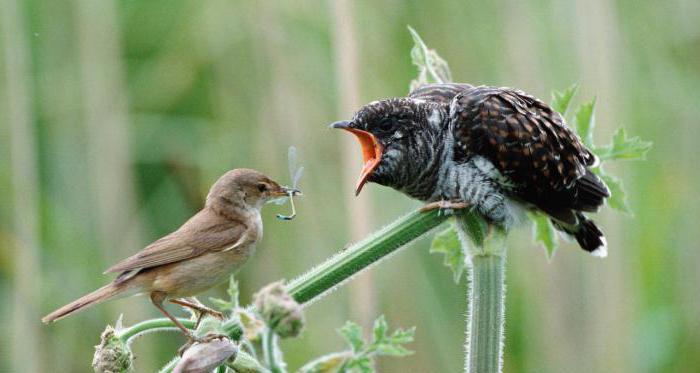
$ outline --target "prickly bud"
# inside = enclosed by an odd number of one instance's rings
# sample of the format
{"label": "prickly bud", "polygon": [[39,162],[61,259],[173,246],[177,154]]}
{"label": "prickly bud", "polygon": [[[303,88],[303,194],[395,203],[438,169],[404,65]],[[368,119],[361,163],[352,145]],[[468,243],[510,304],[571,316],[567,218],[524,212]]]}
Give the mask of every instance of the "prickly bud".
{"label": "prickly bud", "polygon": [[95,352],[92,365],[96,373],[122,373],[131,371],[133,364],[133,354],[126,343],[116,336],[114,327],[108,325],[101,336],[101,341],[99,345],[95,346]]}
{"label": "prickly bud", "polygon": [[298,336],[303,328],[305,323],[301,305],[294,300],[287,292],[282,282],[280,281],[268,285],[261,289],[255,296],[254,305],[269,327],[278,335],[282,338]]}

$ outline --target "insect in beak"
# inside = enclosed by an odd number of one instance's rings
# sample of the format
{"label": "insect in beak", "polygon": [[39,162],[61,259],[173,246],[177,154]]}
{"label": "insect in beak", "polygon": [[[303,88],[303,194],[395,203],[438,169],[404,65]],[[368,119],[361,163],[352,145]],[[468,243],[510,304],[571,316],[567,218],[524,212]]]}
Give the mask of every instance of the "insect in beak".
{"label": "insect in beak", "polygon": [[296,215],[296,212],[294,202],[294,196],[301,196],[303,195],[301,191],[295,188],[283,187],[282,190],[289,198],[291,206],[291,214],[289,215],[277,214],[276,217],[281,220],[286,220],[286,221],[294,219]]}

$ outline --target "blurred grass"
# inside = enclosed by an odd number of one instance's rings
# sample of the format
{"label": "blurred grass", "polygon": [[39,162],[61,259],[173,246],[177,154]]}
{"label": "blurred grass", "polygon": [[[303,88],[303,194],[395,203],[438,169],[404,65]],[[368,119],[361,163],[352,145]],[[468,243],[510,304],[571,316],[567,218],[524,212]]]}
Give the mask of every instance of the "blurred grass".
{"label": "blurred grass", "polygon": [[[326,124],[349,115],[342,103],[334,28],[330,2],[183,1],[113,2],[2,0],[0,98],[0,297],[18,301],[0,303],[0,334],[13,336],[0,342],[0,371],[14,371],[27,362],[10,353],[33,333],[40,341],[29,343],[38,370],[87,372],[98,333],[122,311],[128,324],[158,313],[141,298],[121,299],[48,327],[40,324],[34,308],[43,314],[108,281],[100,273],[111,263],[175,228],[198,208],[212,180],[229,168],[254,167],[286,182],[286,149],[297,145],[305,169],[298,218],[289,224],[274,220],[274,205],[265,210],[266,234],[256,258],[239,274],[243,302],[260,286],[276,279],[294,277],[345,245],[355,223],[349,217],[350,203],[365,202],[375,227],[418,205],[392,191],[371,184],[356,201],[349,198],[342,142],[345,136],[326,130]],[[655,143],[646,163],[619,163],[615,172],[624,177],[635,216],[631,218],[606,210],[600,216],[610,241],[610,258],[594,261],[567,243],[549,263],[542,252],[529,243],[528,228],[514,234],[508,266],[507,341],[505,363],[506,372],[688,372],[700,370],[700,298],[696,297],[700,274],[699,234],[695,217],[700,205],[695,189],[700,180],[697,163],[700,69],[700,2],[680,0],[671,3],[602,0],[465,2],[455,1],[355,1],[352,21],[357,45],[359,102],[404,94],[415,73],[408,54],[412,43],[405,27],[410,23],[449,63],[456,81],[515,86],[548,100],[549,91],[580,82],[579,98],[597,96],[597,122],[603,139],[621,123],[632,133]],[[428,239],[372,270],[375,305],[394,326],[417,326],[414,356],[382,362],[382,371],[461,371],[463,354],[464,284],[455,286],[440,257],[428,255]],[[343,288],[307,310],[310,327],[301,339],[283,343],[290,366],[297,367],[311,357],[343,347],[335,332],[350,316],[355,298]],[[170,356],[182,340],[166,335],[147,336],[135,344],[140,371],[152,371]],[[25,165],[9,150],[19,137],[16,100],[27,100],[26,131],[36,146],[18,148],[30,157]],[[26,198],[35,199],[36,230],[30,238],[37,241],[36,259],[21,232],[30,223],[20,218]],[[17,176],[36,168],[35,192],[17,189]],[[37,273],[17,272],[25,259],[41,270]],[[31,291],[38,292],[41,302],[31,301]]]}

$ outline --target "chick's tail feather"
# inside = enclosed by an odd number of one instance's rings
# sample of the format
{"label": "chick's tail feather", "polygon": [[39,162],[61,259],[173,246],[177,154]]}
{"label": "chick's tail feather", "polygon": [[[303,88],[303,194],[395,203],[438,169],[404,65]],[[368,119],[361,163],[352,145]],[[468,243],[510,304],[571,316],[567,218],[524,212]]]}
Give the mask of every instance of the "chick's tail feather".
{"label": "chick's tail feather", "polygon": [[128,284],[122,283],[110,283],[58,309],[42,318],[42,322],[47,324],[56,321],[94,305],[101,303],[107,300],[112,299],[119,295],[125,295],[124,292],[129,288]]}
{"label": "chick's tail feather", "polygon": [[567,224],[557,220],[551,219],[555,227],[564,232],[574,237],[578,243],[580,247],[589,252],[594,256],[601,257],[607,257],[607,242],[604,235],[594,222],[581,213],[576,211],[576,224]]}

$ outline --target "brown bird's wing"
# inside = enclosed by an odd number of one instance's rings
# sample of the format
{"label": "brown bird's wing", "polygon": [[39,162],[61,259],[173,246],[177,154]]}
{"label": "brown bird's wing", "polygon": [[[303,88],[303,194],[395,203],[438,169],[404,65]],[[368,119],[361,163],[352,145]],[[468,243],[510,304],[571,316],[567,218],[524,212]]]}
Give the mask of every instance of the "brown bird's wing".
{"label": "brown bird's wing", "polygon": [[[483,86],[464,91],[454,98],[452,117],[456,142],[456,156],[481,155],[487,158],[513,186],[513,193],[522,199],[534,204],[556,218],[559,210],[564,209],[561,218],[572,219],[569,209],[595,210],[609,194],[604,184],[587,169],[596,162],[595,157],[566,125],[561,115],[539,100],[518,90]],[[596,206],[583,206],[584,202]]]}
{"label": "brown bird's wing", "polygon": [[234,221],[224,218],[208,209],[203,209],[188,221],[178,230],[157,240],[136,254],[123,260],[105,271],[105,273],[120,272],[146,268],[177,262],[198,256],[210,251],[223,251],[232,249],[246,242],[251,239],[248,227],[240,221]]}

